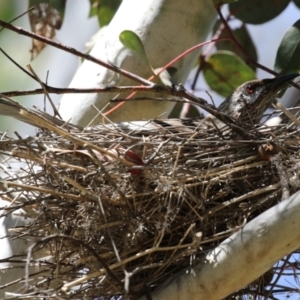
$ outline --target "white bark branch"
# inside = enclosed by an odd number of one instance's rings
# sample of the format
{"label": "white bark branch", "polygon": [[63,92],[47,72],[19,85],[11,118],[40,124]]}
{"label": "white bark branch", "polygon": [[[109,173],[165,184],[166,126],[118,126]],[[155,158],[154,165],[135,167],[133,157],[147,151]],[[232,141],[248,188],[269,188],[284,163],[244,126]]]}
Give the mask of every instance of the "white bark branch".
{"label": "white bark branch", "polygon": [[[150,70],[137,54],[125,48],[119,41],[119,34],[124,30],[131,30],[138,34],[142,41],[151,64],[153,68],[162,67],[189,48],[201,42],[205,41],[216,19],[216,13],[211,0],[128,0],[124,0],[109,26],[103,30],[92,51],[91,55],[136,74],[146,79],[151,75]],[[97,112],[91,105],[95,105],[100,109],[106,106],[117,94],[112,92],[105,94],[67,94],[63,96],[60,106],[60,113],[64,119],[83,126],[87,125],[95,116]],[[91,62],[85,61],[80,67],[70,85],[75,88],[91,88],[107,86],[114,86],[137,85],[137,83],[130,80]],[[174,106],[174,102],[140,101],[130,101],[108,117],[113,121],[125,121],[156,118],[162,115],[166,118]],[[178,69],[175,80],[179,83],[184,83],[201,51],[197,50],[187,56],[173,66]],[[100,116],[94,123],[103,122]],[[143,96],[140,92],[137,96]],[[147,94],[148,97],[154,96]]]}

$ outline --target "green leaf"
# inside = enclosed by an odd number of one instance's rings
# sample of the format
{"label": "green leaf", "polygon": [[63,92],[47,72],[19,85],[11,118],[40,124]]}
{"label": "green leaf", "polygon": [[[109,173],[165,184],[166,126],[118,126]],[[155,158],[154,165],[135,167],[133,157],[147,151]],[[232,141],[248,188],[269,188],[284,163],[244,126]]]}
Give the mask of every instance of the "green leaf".
{"label": "green leaf", "polygon": [[109,24],[111,20],[114,16],[121,3],[121,0],[90,0],[91,7],[89,17],[96,16],[98,17],[98,20],[101,27],[102,27]]}
{"label": "green leaf", "polygon": [[300,71],[300,18],[295,24],[286,31],[284,35],[277,51],[274,68],[275,71],[282,74],[291,72]]}
{"label": "green leaf", "polygon": [[132,31],[128,30],[125,30],[121,32],[119,36],[119,39],[124,46],[129,49],[137,53],[146,63],[150,68],[153,73],[155,74],[155,73],[149,62],[143,45],[142,42],[137,34]]}
{"label": "green leaf", "polygon": [[233,53],[228,51],[218,51],[210,56],[207,60],[204,65],[204,76],[206,81],[210,88],[219,94],[226,97],[236,88],[240,85],[247,81],[252,80],[256,78],[255,73],[242,59]]}
{"label": "green leaf", "polygon": [[[238,41],[247,52],[250,57],[255,61],[257,61],[257,55],[256,48],[245,24],[242,24],[241,27],[237,28],[233,30],[232,31],[233,34]],[[248,58],[232,40],[225,40],[223,41],[218,41],[216,44],[216,48],[219,50],[227,50],[232,52],[243,58],[246,63],[248,60]],[[220,38],[227,38],[230,36],[229,35],[226,30],[223,30],[220,36]],[[214,32],[216,32],[220,26],[221,22],[222,21],[218,20],[215,25],[214,28]],[[255,70],[255,66],[249,66],[254,70]]]}
{"label": "green leaf", "polygon": [[287,6],[290,2],[290,0],[275,0],[277,1],[271,0],[241,0],[237,2],[229,4],[229,9],[231,14],[238,18],[246,23],[255,24],[261,24],[266,22],[274,18],[280,14]]}

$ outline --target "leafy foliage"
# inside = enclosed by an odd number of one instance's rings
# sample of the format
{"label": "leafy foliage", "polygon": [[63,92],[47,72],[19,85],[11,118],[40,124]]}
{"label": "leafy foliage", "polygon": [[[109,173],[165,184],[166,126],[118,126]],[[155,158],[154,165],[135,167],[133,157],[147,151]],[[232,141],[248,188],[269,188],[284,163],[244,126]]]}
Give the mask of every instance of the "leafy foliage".
{"label": "leafy foliage", "polygon": [[294,25],[288,29],[283,37],[277,52],[274,68],[276,72],[281,73],[285,73],[294,72],[300,70],[300,19]]}
{"label": "leafy foliage", "polygon": [[[246,63],[249,61],[250,56],[252,60],[257,61],[257,51],[246,25],[243,23],[241,26],[236,28],[232,30],[232,33],[236,39],[244,49],[247,49],[247,55],[231,40],[221,40],[216,43],[216,48],[219,50],[227,50],[232,52],[236,54],[242,58]],[[229,34],[226,30],[222,30],[221,35],[220,33],[220,38],[230,38]],[[221,24],[221,20],[218,20],[215,25],[214,28],[214,32],[215,34]],[[255,72],[255,66],[251,64],[251,69],[252,67]]]}
{"label": "leafy foliage", "polygon": [[102,26],[108,25],[113,17],[119,6],[120,6],[121,0],[90,0],[91,8],[89,17],[96,16],[98,17],[99,24]]}
{"label": "leafy foliage", "polygon": [[[221,95],[226,96],[238,85],[244,81],[255,77],[254,73],[250,71],[250,67],[255,71],[257,66],[256,63],[258,58],[256,48],[246,24],[261,24],[273,19],[277,16],[292,2],[298,7],[300,7],[300,0],[266,0],[262,1],[258,0],[214,0],[216,7],[227,4],[231,15],[227,22],[227,29],[219,19],[214,27],[213,32],[221,40],[216,43],[217,50],[226,50],[227,54],[219,52],[210,54],[203,58],[199,68],[204,71],[205,78],[209,86],[215,91]],[[55,29],[59,29],[63,21],[65,6],[66,1],[54,0],[30,0],[29,5],[37,8],[30,13],[31,30],[51,39],[55,37]],[[296,72],[300,70],[300,28],[299,21],[286,31],[277,51],[276,60],[274,64],[274,70],[281,74],[289,72]],[[108,25],[122,1],[120,0],[90,0],[91,7],[89,17],[97,15],[100,26]],[[142,42],[136,33],[125,29],[120,35],[120,40],[124,46],[132,50],[137,53],[151,70],[153,74],[158,73],[152,69]],[[37,41],[33,41],[32,58],[36,57],[44,47],[46,45]],[[243,21],[240,25],[230,28],[232,17]],[[172,81],[165,82],[164,76],[160,81],[164,84],[171,85]],[[229,27],[231,33],[227,32]]]}
{"label": "leafy foliage", "polygon": [[247,81],[255,79],[255,73],[250,67],[245,64],[243,60],[236,55],[231,52],[225,51],[218,51],[211,55],[206,61],[204,65],[204,76],[207,83],[211,88],[222,96],[226,97],[237,87]]}
{"label": "leafy foliage", "polygon": [[120,33],[119,38],[122,44],[127,48],[137,53],[144,62],[149,66],[151,70],[153,70],[150,64],[148,59],[142,42],[138,35],[132,31],[128,30],[125,30]]}
{"label": "leafy foliage", "polygon": [[277,16],[286,8],[290,1],[291,0],[276,0],[278,1],[270,0],[240,0],[240,1],[229,4],[229,9],[231,14],[237,18],[247,23],[254,24],[261,24],[271,20]]}
{"label": "leafy foliage", "polygon": [[300,0],[293,0],[294,4],[299,8],[300,8]]}

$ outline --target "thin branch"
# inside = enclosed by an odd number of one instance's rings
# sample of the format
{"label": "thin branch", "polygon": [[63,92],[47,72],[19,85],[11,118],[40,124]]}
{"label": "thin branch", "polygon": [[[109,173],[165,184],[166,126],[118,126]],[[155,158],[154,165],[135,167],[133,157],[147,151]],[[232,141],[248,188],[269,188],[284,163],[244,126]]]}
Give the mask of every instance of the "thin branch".
{"label": "thin branch", "polygon": [[250,63],[259,68],[275,76],[276,76],[280,75],[276,72],[260,64],[253,59],[244,48],[240,43],[235,37],[232,32],[220,9],[220,7],[217,7],[216,9],[221,20],[225,27],[225,29],[229,35],[231,40],[233,41],[240,50],[248,59]]}
{"label": "thin branch", "polygon": [[59,43],[47,38],[26,30],[21,27],[15,26],[8,23],[0,19],[0,25],[19,34],[35,39],[52,46],[87,60],[93,62],[106,68],[117,73],[133,80],[147,86],[152,86],[153,83],[144,79],[125,70],[111,64],[105,62],[90,55],[77,50],[76,49]]}
{"label": "thin branch", "polygon": [[63,240],[69,240],[78,244],[80,244],[90,252],[98,261],[103,267],[108,275],[120,286],[122,287],[123,285],[122,283],[115,275],[110,269],[109,267],[96,251],[86,243],[81,240],[75,238],[70,236],[64,235],[50,235],[52,236],[45,237],[41,239],[33,244],[28,248],[27,259],[26,265],[25,268],[25,285],[27,290],[28,290],[29,284],[29,267],[32,255],[32,250],[40,244],[44,244],[49,242],[52,240],[60,239]]}

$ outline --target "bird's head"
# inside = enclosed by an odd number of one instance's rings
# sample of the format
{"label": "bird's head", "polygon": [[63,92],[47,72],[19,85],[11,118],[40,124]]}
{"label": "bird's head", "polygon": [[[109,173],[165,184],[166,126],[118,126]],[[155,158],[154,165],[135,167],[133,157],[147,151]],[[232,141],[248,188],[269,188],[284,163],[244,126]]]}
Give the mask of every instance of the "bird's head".
{"label": "bird's head", "polygon": [[271,79],[254,80],[245,83],[240,86],[219,106],[219,110],[237,120],[244,123],[245,122],[250,125],[251,124],[257,124],[261,119],[263,114],[266,109],[270,104],[275,97],[278,92],[287,86],[287,84],[295,78],[299,76],[299,74],[287,74]]}

